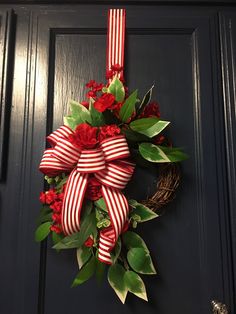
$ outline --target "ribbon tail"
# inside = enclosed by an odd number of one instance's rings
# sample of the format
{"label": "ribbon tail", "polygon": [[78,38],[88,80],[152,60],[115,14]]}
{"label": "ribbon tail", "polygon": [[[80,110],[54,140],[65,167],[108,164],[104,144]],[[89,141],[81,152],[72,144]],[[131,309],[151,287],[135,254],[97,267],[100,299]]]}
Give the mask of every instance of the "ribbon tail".
{"label": "ribbon tail", "polygon": [[85,173],[81,173],[74,169],[71,173],[68,179],[65,192],[63,203],[62,212],[62,227],[64,234],[69,235],[78,232],[80,229],[80,217],[83,201],[87,186],[88,182],[88,177],[89,175]]}
{"label": "ribbon tail", "polygon": [[121,234],[128,217],[129,208],[128,203],[123,193],[116,189],[105,186],[102,186],[102,191],[104,199],[108,209],[108,213],[110,217],[111,223],[110,227],[101,231],[100,235],[99,244],[98,259],[102,262],[109,264],[112,264],[111,254],[110,253],[114,247],[117,241],[120,234]]}

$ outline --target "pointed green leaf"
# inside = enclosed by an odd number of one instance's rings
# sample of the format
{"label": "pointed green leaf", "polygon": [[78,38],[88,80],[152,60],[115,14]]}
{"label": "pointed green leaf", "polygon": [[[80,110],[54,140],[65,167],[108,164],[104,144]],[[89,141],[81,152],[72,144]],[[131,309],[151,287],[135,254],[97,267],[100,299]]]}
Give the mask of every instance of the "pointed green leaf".
{"label": "pointed green leaf", "polygon": [[84,121],[80,120],[79,122],[73,118],[74,117],[67,115],[69,116],[65,116],[63,120],[64,121],[64,125],[68,126],[69,127],[73,130],[75,130],[76,126]]}
{"label": "pointed green leaf", "polygon": [[111,265],[108,271],[108,279],[109,283],[114,290],[117,295],[123,304],[125,303],[126,298],[128,290],[124,281],[125,271],[125,270],[122,266],[118,264]]}
{"label": "pointed green leaf", "polygon": [[106,264],[101,262],[97,259],[96,260],[96,270],[95,274],[97,282],[100,284],[102,282],[104,275],[106,267]]}
{"label": "pointed green leaf", "polygon": [[96,221],[95,212],[92,212],[82,221],[80,230],[79,232],[66,237],[60,242],[53,246],[53,248],[58,249],[65,249],[78,248],[82,246],[87,239],[91,234],[95,235],[97,231],[96,226]]}
{"label": "pointed green leaf", "polygon": [[145,135],[151,138],[157,135],[163,131],[170,123],[169,121],[165,121],[159,120],[160,119],[153,117],[149,117],[151,118],[144,118],[135,120],[130,123],[130,128],[134,131]]}
{"label": "pointed green leaf", "polygon": [[43,206],[40,211],[40,213],[37,219],[37,226],[41,225],[43,222],[52,221],[52,209],[48,206]]}
{"label": "pointed green leaf", "polygon": [[92,123],[91,118],[91,116],[89,110],[84,106],[77,102],[73,100],[70,100],[69,103],[71,114],[71,116],[75,119],[79,118],[83,122],[88,122],[90,124]]}
{"label": "pointed green leaf", "polygon": [[59,234],[55,232],[52,232],[52,240],[54,245],[61,241],[64,237],[62,234]]}
{"label": "pointed green leaf", "polygon": [[127,122],[127,121],[132,115],[135,110],[135,105],[137,102],[137,90],[135,90],[125,101],[120,110],[119,115],[120,118],[122,122]]}
{"label": "pointed green leaf", "polygon": [[125,129],[123,130],[122,131],[122,132],[125,136],[128,141],[137,142],[147,142],[152,140],[148,137],[140,133],[134,131],[130,129]]}
{"label": "pointed green leaf", "polygon": [[128,249],[133,248],[142,248],[149,252],[149,251],[143,239],[136,233],[132,231],[128,231],[124,233],[122,238],[125,245]]}
{"label": "pointed green leaf", "polygon": [[122,102],[124,100],[125,96],[125,90],[123,84],[119,79],[117,76],[115,76],[109,86],[107,90],[107,92],[112,94],[114,95],[117,102]]}
{"label": "pointed green leaf", "polygon": [[94,255],[81,269],[74,280],[72,284],[72,287],[75,287],[85,282],[91,278],[95,271],[96,267],[96,259]]}
{"label": "pointed green leaf", "polygon": [[84,264],[89,260],[92,254],[91,250],[92,249],[83,245],[82,247],[78,248],[76,252],[77,260],[79,268],[80,270]]}
{"label": "pointed green leaf", "polygon": [[151,162],[158,163],[162,163],[171,162],[171,161],[161,148],[156,145],[149,143],[141,143],[139,146],[139,151],[142,157],[147,160]]}
{"label": "pointed green leaf", "polygon": [[126,271],[124,278],[125,283],[129,291],[138,297],[146,301],[148,301],[147,296],[145,285],[143,281],[139,275],[132,271]]}
{"label": "pointed green leaf", "polygon": [[159,217],[155,212],[144,205],[133,200],[129,200],[129,204],[133,207],[132,214],[137,215],[140,217],[140,221],[137,222],[143,222],[151,220],[155,218]]}
{"label": "pointed green leaf", "polygon": [[142,112],[146,105],[150,102],[152,95],[152,91],[154,87],[154,85],[153,85],[144,96],[140,104],[137,109],[137,116],[142,113]]}
{"label": "pointed green leaf", "polygon": [[129,264],[132,268],[135,271],[142,274],[156,274],[156,271],[152,262],[152,260],[148,251],[143,248],[139,248],[135,247],[137,248],[132,248],[128,251],[127,255],[127,259],[129,263]]}
{"label": "pointed green leaf", "polygon": [[171,162],[179,162],[188,159],[188,155],[184,153],[181,149],[177,148],[161,146],[158,146],[166,155]]}
{"label": "pointed green leaf", "polygon": [[98,199],[98,200],[94,202],[95,206],[96,206],[101,209],[107,212],[108,212],[106,204],[104,198],[102,198]]}
{"label": "pointed green leaf", "polygon": [[105,125],[105,119],[103,113],[96,110],[94,106],[94,102],[93,98],[90,97],[89,105],[89,109],[91,116],[91,125],[96,127]]}
{"label": "pointed green leaf", "polygon": [[51,222],[46,222],[42,224],[36,229],[35,234],[35,241],[39,242],[43,240],[47,237],[50,232],[50,228],[52,224]]}

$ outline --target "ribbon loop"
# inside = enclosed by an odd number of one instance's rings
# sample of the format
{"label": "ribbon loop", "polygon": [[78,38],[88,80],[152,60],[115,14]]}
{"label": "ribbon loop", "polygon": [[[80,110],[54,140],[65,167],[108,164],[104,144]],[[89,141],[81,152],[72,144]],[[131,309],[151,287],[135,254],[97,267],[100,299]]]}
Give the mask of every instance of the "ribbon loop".
{"label": "ribbon loop", "polygon": [[114,247],[117,240],[122,231],[127,220],[129,209],[128,203],[121,190],[125,188],[133,173],[135,165],[123,158],[128,158],[130,154],[127,142],[123,135],[116,136],[103,140],[98,148],[94,149],[82,150],[72,144],[69,140],[69,136],[75,133],[67,127],[61,127],[47,137],[53,147],[45,150],[39,169],[44,173],[53,176],[63,172],[71,172],[67,181],[64,196],[62,210],[62,228],[65,235],[70,235],[80,231],[80,216],[90,174],[94,174],[95,178],[102,184],[102,192],[108,211],[111,223],[111,227],[103,229],[100,233],[99,248],[98,257],[100,261],[110,264],[112,263],[110,252]]}
{"label": "ribbon loop", "polygon": [[94,173],[98,171],[104,170],[106,168],[105,163],[105,161],[103,153],[101,149],[95,149],[93,150],[83,150],[78,161],[77,167],[77,171],[81,172],[90,173]]}

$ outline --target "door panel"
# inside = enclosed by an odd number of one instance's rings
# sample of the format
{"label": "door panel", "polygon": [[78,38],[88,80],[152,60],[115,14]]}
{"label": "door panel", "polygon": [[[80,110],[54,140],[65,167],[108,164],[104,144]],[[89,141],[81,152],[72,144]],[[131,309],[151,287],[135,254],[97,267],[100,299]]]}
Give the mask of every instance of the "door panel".
{"label": "door panel", "polygon": [[[125,76],[130,90],[138,88],[141,96],[154,82],[156,86],[154,96],[160,104],[162,117],[173,122],[168,134],[173,138],[175,145],[183,147],[190,157],[182,166],[183,180],[176,199],[166,208],[166,214],[159,219],[141,227],[140,231],[150,248],[158,270],[158,277],[144,278],[150,299],[148,304],[132,296],[128,297],[127,307],[121,304],[106,282],[99,287],[93,279],[79,288],[71,289],[70,285],[77,272],[75,252],[68,251],[57,253],[51,249],[51,243],[44,243],[39,253],[39,246],[33,242],[33,232],[39,205],[37,198],[39,191],[44,188],[42,176],[37,170],[45,144],[45,136],[62,124],[62,118],[68,111],[67,102],[69,98],[82,99],[85,95],[85,83],[91,79],[98,81],[104,81],[105,74],[107,6],[67,6],[35,7],[25,12],[27,19],[20,18],[18,23],[24,23],[25,33],[19,32],[23,37],[16,47],[16,55],[22,62],[21,66],[30,73],[25,82],[26,90],[24,97],[15,82],[13,97],[13,105],[17,107],[18,101],[25,102],[24,110],[20,106],[24,133],[18,143],[23,143],[21,162],[23,173],[20,208],[18,234],[18,248],[23,247],[23,253],[19,249],[17,264],[20,275],[14,291],[20,290],[20,296],[16,298],[15,313],[37,313],[35,299],[38,287],[38,279],[35,274],[39,272],[39,296],[38,313],[50,314],[55,312],[59,314],[66,312],[73,314],[83,310],[89,313],[127,313],[168,314],[177,313],[206,314],[211,312],[211,299],[218,299],[230,305],[233,314],[233,305],[230,250],[228,234],[228,214],[226,186],[223,105],[221,97],[219,52],[217,26],[217,13],[216,9],[201,8],[146,6],[127,6],[127,28],[125,62]],[[144,198],[149,194],[156,181],[156,176],[139,169],[135,177],[135,183],[128,192],[134,196]],[[16,61],[18,69],[14,76],[19,85],[22,75],[20,71],[20,63]],[[25,50],[21,47],[27,47],[27,63],[20,53]],[[12,112],[12,121],[16,123],[17,112]],[[28,302],[30,295],[33,300]]]}

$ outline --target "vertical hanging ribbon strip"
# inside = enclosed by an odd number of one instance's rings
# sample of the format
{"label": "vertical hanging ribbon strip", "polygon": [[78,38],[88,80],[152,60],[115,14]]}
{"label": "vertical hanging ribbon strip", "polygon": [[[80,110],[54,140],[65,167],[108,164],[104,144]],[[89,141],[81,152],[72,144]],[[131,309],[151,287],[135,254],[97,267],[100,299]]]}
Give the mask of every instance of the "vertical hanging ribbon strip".
{"label": "vertical hanging ribbon strip", "polygon": [[[121,71],[118,71],[118,77],[123,79],[124,57],[125,32],[126,14],[125,9],[110,9],[108,12],[108,21],[107,44],[107,52],[106,69],[107,73],[112,72],[113,70],[113,66],[117,66],[121,67]],[[110,81],[112,80],[112,76],[109,80]],[[114,71],[114,76],[116,73],[116,71]]]}

